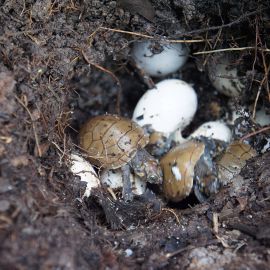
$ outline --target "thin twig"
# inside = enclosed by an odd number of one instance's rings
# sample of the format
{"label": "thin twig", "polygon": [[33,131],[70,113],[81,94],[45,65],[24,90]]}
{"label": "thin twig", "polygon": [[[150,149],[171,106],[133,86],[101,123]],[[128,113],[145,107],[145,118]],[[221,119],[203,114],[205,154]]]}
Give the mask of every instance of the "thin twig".
{"label": "thin twig", "polygon": [[[191,30],[193,31],[186,32],[179,34],[182,36],[188,36],[192,35],[206,32],[214,30],[218,30],[223,28],[227,28],[239,23],[243,21],[244,20],[246,20],[251,16],[259,13],[268,8],[263,8],[244,14],[237,19],[227,24],[223,24],[223,25],[209,27],[201,29]],[[126,31],[118,29],[114,29],[105,27],[100,27],[101,29],[108,30],[116,32],[129,34],[143,37],[153,39],[154,37],[147,35],[135,32]],[[197,42],[203,42],[206,40],[191,40],[187,41],[183,40],[184,41],[174,40],[168,40],[168,42],[179,42],[177,43],[185,42],[183,43],[188,42],[192,43]]]}
{"label": "thin twig", "polygon": [[260,13],[262,11],[267,9],[267,7],[260,9],[244,14],[237,19],[229,23],[217,26],[214,26],[202,29],[198,29],[183,33],[182,36],[189,35],[199,34],[205,32],[216,30],[218,30],[222,28],[227,28],[239,23],[243,21],[248,19],[248,17],[249,17],[256,14]]}
{"label": "thin twig", "polygon": [[119,116],[121,112],[120,109],[120,104],[122,89],[121,84],[119,80],[115,74],[111,71],[95,63],[92,63],[88,58],[84,51],[82,50],[81,52],[86,62],[90,65],[92,65],[98,69],[108,74],[115,80],[118,87],[117,97],[116,104],[116,111]]}
{"label": "thin twig", "polygon": [[[137,36],[148,39],[155,39],[157,38],[149,35],[148,35],[137,32],[127,31],[119,29],[116,29],[104,27],[101,26],[100,29],[106,30],[114,32],[126,34],[130,35]],[[188,40],[184,39],[183,40],[173,39],[166,39],[166,42],[171,43],[198,43],[205,42],[205,40],[203,39],[192,39]]]}
{"label": "thin twig", "polygon": [[15,95],[15,97],[19,104],[26,110],[30,117],[33,129],[33,131],[35,139],[38,152],[39,157],[43,156],[42,155],[42,152],[40,146],[39,139],[37,133],[34,119],[30,111],[24,103]]}
{"label": "thin twig", "polygon": [[175,212],[171,209],[167,208],[163,208],[160,210],[165,211],[167,211],[173,214],[178,224],[180,224],[180,222],[179,218]]}
{"label": "thin twig", "polygon": [[260,133],[262,133],[266,131],[270,130],[270,126],[268,126],[263,128],[262,128],[256,131],[250,133],[246,135],[240,139],[242,141],[254,136]]}
{"label": "thin twig", "polygon": [[198,248],[203,247],[209,246],[210,245],[214,245],[218,243],[219,243],[219,241],[215,239],[213,239],[206,243],[201,245],[193,246],[189,246],[182,248],[170,253],[165,254],[165,257],[168,259],[173,257],[183,252]]}
{"label": "thin twig", "polygon": [[[257,61],[258,42],[259,38],[259,30],[258,23],[258,19],[256,16],[256,29],[255,46],[255,51],[254,53],[255,55],[252,67],[252,79],[250,85],[249,90],[251,90],[253,84],[255,73],[255,65]],[[256,112],[257,103],[260,95],[261,90],[260,86],[259,88],[256,97],[255,102],[253,108],[252,117],[255,118]]]}
{"label": "thin twig", "polygon": [[263,53],[263,50],[261,53],[263,62],[264,70],[265,75],[264,73],[263,83],[267,84],[266,85],[266,88],[265,86],[268,95],[268,99],[270,103],[270,92],[268,78],[270,69],[270,65],[269,63],[267,67],[264,51]]}
{"label": "thin twig", "polygon": [[214,212],[213,215],[213,231],[216,236],[218,233],[219,222],[218,221],[218,213]]}
{"label": "thin twig", "polygon": [[235,51],[252,50],[256,50],[256,49],[260,51],[266,52],[270,52],[270,49],[266,48],[247,47],[239,47],[237,48],[226,48],[214,50],[204,51],[196,52],[192,54],[194,55],[198,55],[207,54],[223,52],[230,51]]}
{"label": "thin twig", "polygon": [[256,109],[258,101],[261,91],[262,86],[260,85],[258,90],[256,96],[255,100],[252,114],[252,118],[255,119],[256,115]]}

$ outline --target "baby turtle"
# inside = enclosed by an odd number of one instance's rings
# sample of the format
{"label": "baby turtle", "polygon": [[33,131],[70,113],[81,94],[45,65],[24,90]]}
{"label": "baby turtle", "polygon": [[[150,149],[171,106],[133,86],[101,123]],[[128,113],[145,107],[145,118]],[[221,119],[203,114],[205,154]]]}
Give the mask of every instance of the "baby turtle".
{"label": "baby turtle", "polygon": [[123,196],[125,200],[131,200],[132,196],[130,178],[130,167],[141,179],[151,183],[158,184],[162,184],[162,173],[157,160],[148,153],[144,148],[148,144],[149,139],[142,128],[136,123],[129,119],[115,115],[111,115],[110,114],[93,117],[85,123],[81,129],[79,134],[80,146],[86,151],[90,161],[101,168],[110,169],[114,169],[121,168],[123,173]]}
{"label": "baby turtle", "polygon": [[160,162],[164,177],[163,184],[163,191],[166,198],[171,201],[178,202],[189,196],[192,191],[200,202],[202,202],[206,200],[203,189],[215,189],[217,179],[215,169],[210,152],[210,145],[205,142],[191,140],[181,144],[171,149],[167,154],[163,156]]}
{"label": "baby turtle", "polygon": [[242,168],[246,165],[247,161],[248,160],[257,155],[257,153],[255,149],[254,149],[249,145],[241,141],[234,141],[229,145],[224,153],[217,159],[218,173],[220,181],[220,183],[224,186],[225,186],[231,182],[235,176],[241,172]]}
{"label": "baby turtle", "polygon": [[173,148],[161,159],[161,165],[163,172],[164,176],[163,187],[163,191],[166,198],[174,202],[178,202],[189,196],[193,188],[194,180],[194,169],[201,156],[203,155],[205,147],[204,144],[197,142],[189,141]]}

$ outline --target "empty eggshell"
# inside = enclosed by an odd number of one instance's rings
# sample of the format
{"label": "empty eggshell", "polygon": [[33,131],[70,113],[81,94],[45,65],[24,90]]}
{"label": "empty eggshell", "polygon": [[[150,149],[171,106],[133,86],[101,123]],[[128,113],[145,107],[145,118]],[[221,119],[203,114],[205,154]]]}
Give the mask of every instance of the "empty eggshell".
{"label": "empty eggshell", "polygon": [[224,123],[220,121],[211,121],[203,124],[196,130],[191,134],[189,138],[196,138],[201,137],[201,136],[218,140],[226,142],[230,142],[232,136],[230,128]]}
{"label": "empty eggshell", "polygon": [[136,42],[133,47],[131,53],[132,57],[136,63],[145,73],[155,77],[161,77],[169,74],[175,72],[184,65],[187,59],[189,50],[185,44],[179,44],[181,43],[174,44],[168,43],[170,44],[163,44],[151,41],[144,41],[140,42]]}
{"label": "empty eggshell", "polygon": [[[100,177],[101,183],[113,189],[122,188],[123,186],[123,182],[122,173],[121,169],[117,169],[115,170],[109,169],[111,170],[105,170],[102,172]],[[137,195],[141,195],[145,192],[146,188],[146,182],[141,180],[140,178],[132,174],[131,173],[132,192]]]}
{"label": "empty eggshell", "polygon": [[94,169],[90,163],[79,155],[73,153],[73,154],[70,155],[71,166],[70,167],[71,172],[75,175],[80,176],[81,180],[82,181],[87,183],[87,186],[85,191],[83,197],[89,197],[91,193],[91,188],[96,188],[100,186],[100,181]]}
{"label": "empty eggshell", "polygon": [[241,92],[244,90],[245,86],[243,80],[239,75],[239,73],[236,62],[233,58],[228,55],[224,54],[215,54],[208,62],[208,72],[209,78],[216,90],[222,93],[227,96],[231,97],[235,97],[240,96]]}
{"label": "empty eggshell", "polygon": [[137,104],[133,114],[133,120],[142,126],[149,125],[156,131],[169,134],[177,129],[183,130],[192,120],[197,108],[197,96],[193,88],[187,83],[181,80],[175,79],[168,79],[157,83],[155,88],[146,91]]}

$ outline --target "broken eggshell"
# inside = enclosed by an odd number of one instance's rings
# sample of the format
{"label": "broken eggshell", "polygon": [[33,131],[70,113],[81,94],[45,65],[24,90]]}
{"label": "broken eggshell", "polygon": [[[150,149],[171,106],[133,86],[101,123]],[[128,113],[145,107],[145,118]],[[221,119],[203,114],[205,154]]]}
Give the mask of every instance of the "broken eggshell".
{"label": "broken eggshell", "polygon": [[141,98],[134,109],[133,120],[141,126],[149,125],[153,130],[164,133],[165,136],[169,136],[169,134],[177,129],[183,130],[192,120],[197,108],[197,96],[195,91],[189,84],[181,80],[175,79],[168,79],[157,83],[155,88],[148,90]]}
{"label": "broken eggshell", "polygon": [[195,175],[194,170],[197,163],[200,159],[203,154],[205,149],[205,145],[199,142],[189,141],[171,149],[165,156],[161,159],[160,164],[163,171],[164,178],[163,181],[163,191],[166,198],[177,203],[187,197],[191,193],[193,186],[194,177]]}
{"label": "broken eggshell", "polygon": [[228,54],[214,54],[209,60],[207,64],[208,74],[210,80],[212,84],[216,89],[216,90],[225,95],[231,97],[236,97],[240,96],[245,87],[244,79],[239,76],[238,64],[234,58]]}
{"label": "broken eggshell", "polygon": [[240,173],[242,168],[246,165],[246,161],[251,158],[256,156],[257,152],[251,146],[240,141],[235,141],[229,145],[224,153],[217,160],[218,176],[219,180],[222,185],[227,185],[236,175]]}
{"label": "broken eggshell", "polygon": [[140,68],[147,74],[151,76],[158,77],[162,77],[175,72],[182,67],[185,63],[187,59],[189,51],[187,45],[178,43],[174,44],[170,43],[166,44],[150,41],[139,41],[134,44],[131,52],[131,56],[139,68]]}
{"label": "broken eggshell", "polygon": [[228,143],[231,141],[232,135],[230,128],[224,123],[220,121],[210,121],[203,124],[197,129],[189,136],[189,139],[202,137],[206,137],[210,139],[213,139],[221,141]]}
{"label": "broken eggshell", "polygon": [[[123,188],[123,182],[122,173],[121,169],[118,169],[114,170],[103,170],[100,176],[101,183],[104,185],[113,189]],[[141,180],[140,178],[133,174],[130,174],[130,177],[132,186],[132,190],[133,194],[137,195],[141,195],[145,192],[146,188],[146,182]]]}
{"label": "broken eggshell", "polygon": [[74,153],[70,155],[70,169],[73,174],[80,177],[80,178],[82,182],[86,182],[87,184],[85,191],[82,198],[86,197],[88,198],[91,194],[91,190],[100,186],[100,181],[92,165],[86,160],[77,154]]}

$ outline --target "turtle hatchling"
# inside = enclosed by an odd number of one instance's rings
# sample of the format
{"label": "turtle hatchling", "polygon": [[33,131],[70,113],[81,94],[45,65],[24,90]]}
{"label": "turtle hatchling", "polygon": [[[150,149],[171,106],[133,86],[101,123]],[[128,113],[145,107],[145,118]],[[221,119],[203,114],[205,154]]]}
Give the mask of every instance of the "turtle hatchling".
{"label": "turtle hatchling", "polygon": [[89,160],[95,165],[107,169],[113,169],[122,168],[123,185],[123,198],[127,201],[132,199],[132,195],[130,177],[130,169],[143,180],[155,184],[162,184],[162,173],[158,161],[147,152],[144,148],[148,143],[149,137],[145,134],[143,129],[136,123],[129,119],[115,115],[106,114],[104,115],[94,117],[87,121],[82,127],[79,135],[80,147],[87,152]]}

